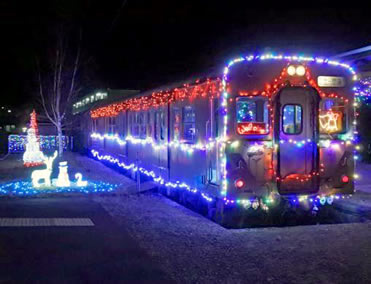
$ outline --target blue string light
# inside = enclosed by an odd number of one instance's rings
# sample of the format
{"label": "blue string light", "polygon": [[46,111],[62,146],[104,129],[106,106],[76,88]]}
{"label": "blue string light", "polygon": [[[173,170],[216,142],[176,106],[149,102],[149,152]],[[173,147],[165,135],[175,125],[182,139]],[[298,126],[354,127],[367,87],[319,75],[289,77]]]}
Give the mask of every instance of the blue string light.
{"label": "blue string light", "polygon": [[86,193],[84,194],[96,193],[111,192],[115,190],[118,186],[117,184],[112,184],[104,182],[97,182],[89,181],[87,186],[83,187],[74,186],[66,187],[56,187],[34,188],[31,181],[18,181],[14,182],[10,182],[5,184],[0,185],[0,195],[7,195],[26,196],[42,194],[62,193],[75,192]]}

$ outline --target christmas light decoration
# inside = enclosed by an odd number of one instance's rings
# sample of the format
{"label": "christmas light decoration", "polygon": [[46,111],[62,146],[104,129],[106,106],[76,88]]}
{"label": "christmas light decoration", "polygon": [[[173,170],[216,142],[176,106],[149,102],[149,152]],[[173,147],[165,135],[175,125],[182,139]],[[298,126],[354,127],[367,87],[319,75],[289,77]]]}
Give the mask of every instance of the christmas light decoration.
{"label": "christmas light decoration", "polygon": [[86,187],[88,183],[88,181],[83,181],[82,178],[82,174],[80,173],[76,173],[75,175],[76,181],[76,185],[79,187]]}
{"label": "christmas light decoration", "polygon": [[248,123],[238,123],[237,128],[237,133],[241,135],[254,134],[267,134],[268,132],[267,128],[265,123],[255,122],[250,122]]}
{"label": "christmas light decoration", "polygon": [[182,101],[186,99],[192,100],[198,97],[211,98],[218,97],[220,93],[220,78],[208,79],[202,83],[198,80],[193,84],[184,84],[184,86],[180,88],[175,88],[171,90],[167,91],[155,92],[147,96],[136,97],[119,103],[112,104],[108,106],[92,110],[90,114],[92,118],[105,117],[112,117],[116,116],[121,112],[127,110],[135,111],[146,110],[151,107],[159,107],[175,101]]}
{"label": "christmas light decoration", "polygon": [[36,118],[36,113],[34,109],[33,111],[30,116],[31,116],[30,127],[27,131],[27,137],[26,150],[23,156],[23,161],[25,166],[28,167],[32,166],[41,165],[42,164],[44,159],[43,154],[40,150],[40,147],[38,137],[38,128]]}
{"label": "christmas light decoration", "polygon": [[367,77],[360,80],[358,85],[356,85],[353,89],[359,102],[362,102],[366,104],[367,106],[370,105],[371,93],[371,77]]}
{"label": "christmas light decoration", "polygon": [[59,163],[59,172],[58,177],[56,182],[56,186],[59,187],[69,187],[71,183],[70,182],[68,172],[68,168],[67,161],[64,161]]}
{"label": "christmas light decoration", "polygon": [[[216,200],[206,193],[199,190],[190,186],[185,183],[178,182],[172,182],[166,181],[162,176],[156,175],[153,171],[149,171],[144,168],[136,166],[135,163],[127,164],[114,157],[110,155],[102,155],[96,150],[92,149],[91,152],[94,158],[100,161],[105,161],[115,165],[123,169],[128,170],[132,170],[135,172],[139,171],[141,173],[153,179],[157,183],[168,188],[181,190],[185,190],[189,192],[194,194],[198,194],[205,200],[210,203]],[[250,208],[247,204],[251,204],[251,208],[256,210],[260,207],[264,210],[268,210],[270,205],[271,206],[275,204],[273,197],[261,198],[255,197],[248,199],[233,199],[225,197],[223,199],[225,205],[242,205],[242,207],[246,209]],[[305,203],[309,203],[313,205],[319,203],[320,198],[325,198],[326,201],[327,196],[321,195],[306,196],[296,195],[291,195],[283,198],[286,199],[293,204]],[[346,198],[345,196],[341,195],[331,195],[334,199]]]}
{"label": "christmas light decoration", "polygon": [[121,146],[126,144],[128,142],[135,144],[150,145],[153,149],[157,151],[161,149],[165,149],[168,147],[177,148],[181,150],[192,154],[194,150],[198,150],[205,151],[213,148],[217,142],[217,139],[209,138],[209,142],[205,144],[199,143],[193,144],[189,144],[184,141],[177,141],[177,140],[169,142],[156,142],[150,137],[143,139],[135,138],[129,135],[124,138],[120,138],[116,133],[115,135],[109,134],[105,134],[103,135],[93,132],[90,137],[94,139],[104,140],[105,139],[115,142]]}
{"label": "christmas light decoration", "polygon": [[320,131],[322,132],[333,133],[337,132],[342,129],[342,113],[338,111],[334,111],[330,110],[319,115],[320,127]]}
{"label": "christmas light decoration", "polygon": [[87,186],[76,186],[72,182],[71,187],[51,187],[35,188],[32,182],[26,181],[18,181],[14,182],[11,182],[0,185],[0,195],[5,195],[26,196],[30,196],[42,194],[69,193],[75,192],[87,194],[102,193],[111,192],[115,190],[118,186],[117,184],[112,184],[104,182],[99,182],[89,181]]}
{"label": "christmas light decoration", "polygon": [[[224,109],[223,114],[223,129],[221,142],[219,147],[220,157],[221,178],[222,190],[222,194],[226,197],[228,185],[225,148],[225,143],[228,142],[228,104],[229,94],[227,86],[229,80],[228,75],[232,66],[242,62],[263,61],[268,60],[294,62],[304,62],[320,64],[325,64],[335,66],[339,66],[348,70],[356,78],[356,73],[352,67],[347,64],[321,58],[297,56],[290,56],[267,54],[261,55],[251,55],[244,57],[239,57],[229,62],[224,69],[222,81],[222,88],[221,105]],[[290,72],[285,67],[278,79],[274,79],[272,83],[265,85],[265,89],[261,91],[255,91],[250,95],[252,97],[257,94],[271,98],[279,89],[285,85],[285,77],[288,71],[293,75],[297,72],[295,67],[289,64]],[[304,70],[299,70],[299,73],[305,75],[306,73],[306,78],[310,85],[317,90],[321,97],[338,98],[346,103],[350,100],[335,94],[327,94],[320,89],[317,84],[312,78],[310,72],[303,66]],[[268,108],[273,125],[274,121],[270,100]],[[305,143],[296,143],[295,144],[300,147]],[[244,92],[244,96],[249,96],[249,92]],[[357,131],[353,132],[357,135]]]}
{"label": "christmas light decoration", "polygon": [[[63,187],[72,187],[70,186],[84,187],[88,186],[88,182],[82,180],[82,173],[75,173],[76,182],[71,182],[69,178],[68,171],[68,165],[67,161],[59,162],[59,169],[58,178],[51,181],[52,168],[53,162],[57,156],[58,152],[56,150],[53,156],[49,157],[43,156],[43,161],[46,165],[45,169],[38,170],[34,170],[31,175],[33,187],[39,189],[39,188],[46,189],[44,188],[51,189],[55,189]],[[44,180],[44,183],[40,184],[40,180]]]}
{"label": "christmas light decoration", "polygon": [[[46,168],[41,170],[34,170],[31,175],[33,187],[38,188],[42,186],[50,187],[51,185],[51,181],[50,179],[52,171],[52,166],[53,162],[57,155],[57,151],[55,151],[54,155],[51,157],[47,157],[43,155],[43,163],[47,164],[46,165]],[[40,180],[44,180],[44,183],[42,184],[39,183]]]}
{"label": "christmas light decoration", "polygon": [[[17,135],[13,134],[8,136],[8,152],[11,153],[20,153],[24,152],[26,147],[27,141],[27,135]],[[50,135],[46,136],[40,135],[38,140],[41,150],[46,151],[58,149],[58,138],[59,137]],[[69,143],[68,144],[69,137],[67,136],[62,136],[63,148],[65,150],[67,150]]]}
{"label": "christmas light decoration", "polygon": [[[242,135],[249,134],[265,135],[273,132],[274,118],[272,103],[272,97],[283,87],[287,84],[288,74],[297,75],[298,85],[308,87],[312,87],[317,90],[321,98],[331,98],[339,100],[345,105],[349,102],[348,98],[332,92],[328,93],[324,92],[313,78],[307,65],[313,64],[335,66],[348,70],[350,74],[356,77],[356,73],[352,67],[346,64],[322,58],[298,56],[290,56],[265,54],[263,55],[253,55],[237,58],[229,62],[225,68],[221,79],[209,79],[205,81],[166,91],[157,92],[144,96],[140,96],[91,111],[91,118],[108,117],[116,116],[122,111],[128,110],[133,111],[139,111],[166,105],[178,100],[192,99],[198,97],[206,97],[211,98],[220,97],[222,128],[221,136],[204,144],[184,144],[179,140],[161,143],[156,143],[149,137],[142,139],[135,138],[130,136],[122,137],[115,135],[93,133],[91,137],[95,139],[108,139],[122,145],[128,143],[149,145],[155,150],[171,147],[179,148],[185,151],[203,150],[204,151],[216,146],[218,147],[218,156],[220,172],[221,196],[226,205],[239,204],[246,208],[261,208],[265,210],[274,202],[273,198],[263,198],[253,197],[249,199],[233,199],[228,196],[228,177],[226,147],[239,147],[238,141],[233,141],[228,137],[232,129],[227,127],[229,122],[229,108],[228,104],[230,100],[229,79],[228,75],[232,66],[240,62],[252,63],[270,60],[288,62],[278,77],[262,86],[262,90],[246,91],[239,91],[240,96],[251,98],[258,96],[266,97],[268,101],[268,115],[270,119],[270,126],[265,123],[241,121],[237,126],[237,133]],[[166,181],[162,176],[156,175],[154,171],[149,171],[132,163],[125,163],[110,155],[101,155],[97,150],[91,149],[92,155],[99,160],[109,162],[121,168],[128,170],[138,171],[152,178],[155,182],[172,189],[184,189],[194,194],[198,194],[208,202],[214,202],[216,199],[199,190],[179,181]],[[305,197],[299,196],[289,197],[291,204],[309,203],[315,206],[332,203],[333,199],[344,198],[339,195],[329,196],[318,195]],[[323,126],[330,131],[335,131],[335,126],[340,129],[339,123],[340,115],[336,116],[321,113]],[[280,147],[280,144],[289,143],[301,147],[314,143],[311,139],[299,140],[290,139],[286,140],[282,139],[278,141],[272,141],[268,147]],[[340,134],[336,137],[344,141],[340,143],[352,143],[358,133],[354,127],[345,134]],[[308,175],[302,176],[291,176],[287,178],[301,182],[308,182],[313,176],[318,176],[319,172],[313,172]],[[253,112],[241,113],[241,120],[252,120]],[[249,148],[251,153],[257,153],[264,150],[264,143],[253,151],[254,145]],[[328,146],[335,150],[340,144],[331,142]],[[320,147],[328,143],[319,141]],[[280,176],[276,176],[276,180],[282,180]],[[289,71],[290,65],[294,68]],[[356,126],[356,120],[352,125]]]}

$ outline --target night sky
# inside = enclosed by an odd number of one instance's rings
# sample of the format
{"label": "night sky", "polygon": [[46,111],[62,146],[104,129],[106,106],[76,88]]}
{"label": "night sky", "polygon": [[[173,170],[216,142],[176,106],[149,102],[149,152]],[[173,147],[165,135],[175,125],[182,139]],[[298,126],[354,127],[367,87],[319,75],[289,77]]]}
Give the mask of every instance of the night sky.
{"label": "night sky", "polygon": [[371,44],[371,21],[368,7],[352,7],[338,3],[327,5],[322,1],[307,8],[296,8],[280,1],[280,7],[269,6],[265,0],[262,7],[252,7],[248,1],[170,1],[140,1],[136,0],[118,1],[111,0],[107,1],[72,0],[58,1],[0,1],[2,47],[1,48],[2,80],[2,90],[1,103],[21,109],[27,103],[35,104],[35,95],[37,91],[35,67],[35,56],[44,56],[53,39],[53,27],[62,23],[83,30],[83,54],[86,61],[83,93],[93,88],[121,88],[145,90],[190,77],[195,74],[217,70],[231,58],[242,53],[265,51],[301,52],[327,56]]}

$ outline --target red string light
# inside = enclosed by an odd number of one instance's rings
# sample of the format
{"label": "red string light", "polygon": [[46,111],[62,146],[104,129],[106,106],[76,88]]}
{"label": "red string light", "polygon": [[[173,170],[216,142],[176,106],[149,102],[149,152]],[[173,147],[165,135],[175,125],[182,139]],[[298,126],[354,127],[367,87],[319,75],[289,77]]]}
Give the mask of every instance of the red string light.
{"label": "red string light", "polygon": [[219,97],[222,88],[220,78],[208,79],[202,83],[198,80],[193,84],[185,84],[180,88],[176,88],[166,91],[155,92],[150,95],[132,98],[121,102],[112,104],[108,106],[99,108],[90,112],[91,118],[108,117],[112,117],[116,116],[121,112],[126,110],[135,111],[140,111],[158,107],[177,101],[183,101],[186,99],[192,100],[199,97],[206,98],[206,97],[211,98]]}

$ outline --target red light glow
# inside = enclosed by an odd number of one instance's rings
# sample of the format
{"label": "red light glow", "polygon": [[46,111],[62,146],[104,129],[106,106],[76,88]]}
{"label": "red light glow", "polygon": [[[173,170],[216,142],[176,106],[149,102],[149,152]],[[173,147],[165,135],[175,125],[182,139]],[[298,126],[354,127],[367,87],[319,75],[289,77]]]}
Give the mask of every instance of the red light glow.
{"label": "red light glow", "polygon": [[240,179],[237,179],[235,182],[235,184],[236,188],[240,188],[239,189],[243,187],[244,187],[245,183],[244,180]]}
{"label": "red light glow", "polygon": [[341,179],[343,183],[348,183],[349,181],[349,177],[347,175],[343,175]]}
{"label": "red light glow", "polygon": [[266,123],[258,122],[245,122],[241,123],[238,123],[237,128],[237,133],[241,135],[258,134],[267,134],[268,132],[268,130],[266,128]]}

